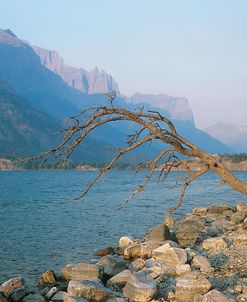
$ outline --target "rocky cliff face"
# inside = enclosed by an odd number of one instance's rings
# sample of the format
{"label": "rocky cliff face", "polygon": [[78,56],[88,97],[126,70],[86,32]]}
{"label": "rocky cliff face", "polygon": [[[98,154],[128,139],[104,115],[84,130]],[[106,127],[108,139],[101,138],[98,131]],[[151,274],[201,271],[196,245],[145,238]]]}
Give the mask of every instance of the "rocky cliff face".
{"label": "rocky cliff face", "polygon": [[21,42],[15,35],[12,31],[8,29],[4,30],[0,29],[0,43],[2,43],[13,46],[17,47],[21,46],[22,43]]}
{"label": "rocky cliff face", "polygon": [[45,67],[59,75],[65,82],[74,88],[80,91],[88,94],[105,93],[113,90],[119,93],[118,85],[111,75],[107,73],[103,70],[99,71],[97,67],[89,72],[81,68],[76,68],[69,66],[64,63],[63,59],[58,52],[45,49],[36,46],[32,46],[34,50],[39,57],[41,62]]}
{"label": "rocky cliff face", "polygon": [[130,99],[131,102],[136,104],[147,103],[159,109],[161,109],[169,113],[172,120],[189,121],[194,124],[193,114],[188,101],[186,98],[182,97],[175,97],[163,94],[154,95],[150,94],[135,93]]}

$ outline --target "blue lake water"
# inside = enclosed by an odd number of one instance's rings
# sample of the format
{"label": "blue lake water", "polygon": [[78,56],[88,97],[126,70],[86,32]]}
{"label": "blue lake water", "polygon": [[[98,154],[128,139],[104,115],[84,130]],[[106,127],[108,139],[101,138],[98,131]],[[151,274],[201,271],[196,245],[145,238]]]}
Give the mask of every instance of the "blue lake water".
{"label": "blue lake water", "polygon": [[[95,176],[97,172],[61,171],[1,171],[0,177],[0,283],[11,277],[22,275],[29,282],[34,282],[40,274],[48,269],[58,270],[68,263],[94,259],[93,252],[99,248],[116,244],[121,235],[130,235],[136,238],[143,236],[149,228],[161,222],[167,209],[176,203],[180,189],[170,189],[176,178],[182,172],[173,172],[166,182],[158,186],[155,181],[152,181],[146,191],[137,198],[133,199],[126,207],[119,211],[114,211],[129,194],[143,179],[144,173],[136,174],[126,171],[113,171],[101,182],[97,184],[82,200],[72,201],[67,199],[77,196],[81,189]],[[213,203],[227,203],[234,204],[242,200],[247,201],[246,197],[225,186],[219,186],[219,180],[215,174],[210,173],[194,183],[188,190],[182,206],[175,214],[179,216],[189,211],[194,207],[207,206]],[[236,175],[242,180],[247,181],[247,172],[237,172]]]}

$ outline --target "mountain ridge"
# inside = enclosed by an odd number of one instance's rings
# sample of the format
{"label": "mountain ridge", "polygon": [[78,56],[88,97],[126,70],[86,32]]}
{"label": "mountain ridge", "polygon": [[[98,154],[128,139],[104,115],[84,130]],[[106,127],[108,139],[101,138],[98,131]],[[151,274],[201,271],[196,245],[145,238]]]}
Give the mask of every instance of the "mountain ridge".
{"label": "mountain ridge", "polygon": [[42,65],[43,65],[47,68],[53,72],[57,74],[69,85],[75,89],[87,94],[106,93],[112,91],[116,91],[117,94],[120,94],[117,82],[113,78],[110,74],[103,70],[100,71],[97,67],[90,71],[86,71],[85,69],[73,67],[65,64],[63,59],[58,52],[54,50],[50,50],[36,46],[31,46],[39,57]]}
{"label": "mountain ridge", "polygon": [[228,123],[220,121],[218,122],[212,126],[205,128],[204,131],[213,137],[219,140],[230,147],[231,148],[236,152],[247,152],[247,125],[235,125],[231,123]]}
{"label": "mountain ridge", "polygon": [[[40,59],[32,48],[28,42],[19,40],[14,36],[5,31],[0,30],[0,77],[11,85],[19,95],[25,98],[35,110],[42,112],[61,122],[66,118],[77,113],[84,108],[95,106],[108,106],[110,105],[106,95],[102,94],[87,94],[75,89],[66,83],[61,77],[42,65]],[[105,125],[93,132],[89,138],[98,142],[98,145],[92,145],[92,152],[99,154],[102,158],[106,158],[101,153],[97,152],[102,145],[123,147],[126,139],[126,134],[129,133],[130,125],[123,125],[119,122],[108,125]],[[230,150],[226,146],[198,129],[196,129],[190,117],[183,120],[173,120],[179,132],[187,138],[207,151],[215,153],[220,152],[227,152]],[[118,96],[114,102],[117,106],[121,106],[131,110],[136,110],[136,104],[127,103],[126,97]],[[145,110],[158,110],[164,115],[171,119],[173,112],[169,108],[161,109],[145,103]],[[140,154],[145,158],[150,157],[163,146],[158,146],[158,148],[149,148],[140,150]],[[7,34],[11,38],[6,38]],[[185,105],[187,101],[183,101]]]}

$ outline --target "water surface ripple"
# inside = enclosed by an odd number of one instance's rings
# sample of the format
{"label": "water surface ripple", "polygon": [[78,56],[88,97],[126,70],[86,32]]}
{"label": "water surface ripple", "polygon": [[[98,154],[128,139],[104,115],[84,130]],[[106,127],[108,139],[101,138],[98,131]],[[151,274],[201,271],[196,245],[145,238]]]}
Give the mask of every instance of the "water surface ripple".
{"label": "water surface ripple", "polygon": [[[29,282],[34,282],[40,273],[49,269],[59,269],[69,262],[76,262],[92,259],[94,251],[99,248],[115,244],[121,235],[130,235],[137,238],[143,236],[149,228],[162,221],[165,211],[170,207],[175,204],[179,193],[179,189],[169,189],[180,172],[174,172],[167,181],[159,186],[153,180],[149,185],[148,189],[137,198],[131,201],[128,206],[119,211],[114,211],[128,195],[143,179],[144,174],[136,174],[126,171],[115,171],[111,173],[101,182],[83,199],[79,201],[72,201],[68,199],[77,195],[81,189],[94,176],[96,172],[62,171],[1,171],[0,177],[0,283],[9,278],[21,275]],[[227,186],[219,186],[219,179],[212,172],[197,181],[189,188],[182,207],[175,214],[180,215],[190,211],[193,207],[206,206],[212,203],[229,203],[234,204],[241,200],[247,201],[246,197],[234,191]],[[247,182],[247,172],[237,172],[237,176]]]}

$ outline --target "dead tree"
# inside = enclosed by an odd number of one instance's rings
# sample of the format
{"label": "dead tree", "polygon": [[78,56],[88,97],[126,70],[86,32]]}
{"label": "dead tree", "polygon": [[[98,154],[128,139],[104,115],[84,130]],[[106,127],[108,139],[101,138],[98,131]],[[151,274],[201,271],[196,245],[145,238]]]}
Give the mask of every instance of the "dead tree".
{"label": "dead tree", "polygon": [[[93,185],[107,173],[121,157],[149,142],[158,140],[164,143],[164,148],[157,157],[137,165],[138,170],[143,168],[148,169],[148,174],[140,185],[131,194],[124,204],[128,203],[131,198],[143,191],[156,170],[158,169],[160,178],[169,174],[172,169],[183,166],[187,174],[179,177],[176,181],[176,185],[179,181],[183,182],[180,196],[177,205],[170,209],[170,213],[179,207],[181,204],[187,188],[193,181],[209,171],[212,171],[219,175],[222,182],[227,184],[235,190],[247,195],[247,184],[238,179],[222,164],[212,155],[204,151],[180,135],[171,121],[157,112],[152,111],[144,112],[143,108],[137,111],[130,111],[124,108],[115,107],[111,101],[110,107],[96,107],[87,109],[70,118],[72,124],[59,131],[63,133],[63,139],[59,145],[52,149],[43,153],[36,157],[30,158],[25,160],[37,160],[43,158],[45,161],[51,158],[62,160],[67,160],[73,152],[85,139],[89,134],[102,125],[118,121],[132,122],[136,126],[137,130],[133,133],[129,135],[125,147],[118,149],[117,154],[114,155],[111,161],[104,166],[99,172],[97,176],[76,199],[80,199],[91,189]],[[200,170],[195,172],[190,167],[190,158],[199,158],[202,164]]]}

